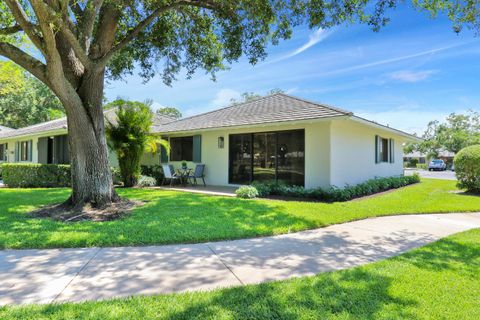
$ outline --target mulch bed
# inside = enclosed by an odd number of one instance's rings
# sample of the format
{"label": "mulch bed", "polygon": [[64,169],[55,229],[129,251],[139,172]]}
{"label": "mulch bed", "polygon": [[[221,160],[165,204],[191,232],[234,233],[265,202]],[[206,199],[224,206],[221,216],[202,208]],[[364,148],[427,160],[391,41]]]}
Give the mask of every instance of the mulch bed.
{"label": "mulch bed", "polygon": [[130,214],[133,209],[145,204],[145,202],[122,199],[104,208],[94,208],[88,205],[78,208],[77,207],[73,208],[64,204],[57,204],[45,206],[37,210],[30,212],[29,215],[36,218],[50,218],[54,220],[65,222],[93,221],[96,222],[110,221],[123,218]]}

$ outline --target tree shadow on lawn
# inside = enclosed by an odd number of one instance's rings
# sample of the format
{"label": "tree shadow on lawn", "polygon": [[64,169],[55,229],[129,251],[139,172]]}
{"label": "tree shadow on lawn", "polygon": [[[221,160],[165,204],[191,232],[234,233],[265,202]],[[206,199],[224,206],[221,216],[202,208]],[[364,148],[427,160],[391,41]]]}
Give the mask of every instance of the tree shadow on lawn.
{"label": "tree shadow on lawn", "polygon": [[[396,257],[396,260],[411,264],[419,268],[434,271],[439,271],[446,270],[469,275],[468,276],[478,279],[480,272],[480,241],[480,228],[469,232],[470,237],[467,242],[473,242],[469,244],[463,243],[455,238],[447,238],[441,239],[433,244],[426,246],[419,250]],[[475,238],[474,234],[478,235]]]}
{"label": "tree shadow on lawn", "polygon": [[63,201],[68,195],[68,189],[45,189],[41,190],[22,190],[18,192],[10,192],[0,202],[0,230],[4,231],[4,235],[0,237],[0,248],[40,248],[106,246],[160,244],[182,243],[233,239],[273,234],[274,230],[285,232],[315,227],[313,222],[291,214],[279,203],[266,203],[226,197],[218,197],[178,192],[132,189],[121,192],[122,196],[148,202],[123,219],[105,222],[89,222],[67,223],[29,217],[26,213],[40,206]]}
{"label": "tree shadow on lawn", "polygon": [[199,292],[165,296],[142,297],[83,304],[46,305],[34,308],[31,312],[38,317],[56,315],[60,317],[65,314],[77,319],[95,318],[100,319],[128,318],[132,316],[144,319],[301,319],[322,319],[332,317],[350,319],[373,319],[379,314],[388,310],[388,316],[401,319],[414,318],[408,309],[416,305],[416,301],[392,296],[388,291],[393,279],[361,269],[355,269],[333,273],[328,273],[313,277],[280,282],[271,282],[258,285],[229,288],[206,293]]}
{"label": "tree shadow on lawn", "polygon": [[292,319],[315,318],[320,319],[333,316],[338,317],[371,319],[387,305],[390,310],[395,309],[395,314],[400,318],[410,318],[405,308],[416,303],[413,301],[392,297],[388,291],[391,282],[390,278],[360,269],[349,271],[344,271],[337,273],[329,273],[311,278],[294,280],[283,283],[268,283],[256,286],[241,287],[224,290],[214,295],[214,298],[206,302],[190,304],[186,309],[168,316],[168,319],[215,318],[219,310],[223,310],[234,319]]}

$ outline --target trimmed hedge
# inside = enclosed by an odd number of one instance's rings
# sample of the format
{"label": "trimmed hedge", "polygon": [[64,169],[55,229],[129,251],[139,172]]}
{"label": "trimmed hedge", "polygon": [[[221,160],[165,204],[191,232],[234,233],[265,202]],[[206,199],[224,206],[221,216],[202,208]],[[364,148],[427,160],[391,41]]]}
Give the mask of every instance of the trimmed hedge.
{"label": "trimmed hedge", "polygon": [[30,187],[34,188],[53,187],[69,187],[71,183],[70,165],[40,164],[30,164],[4,163],[2,166],[3,182],[9,187],[17,188]]}
{"label": "trimmed hedge", "polygon": [[298,186],[289,186],[277,183],[254,183],[252,184],[257,190],[260,197],[266,197],[270,195],[274,195],[286,197],[310,199],[331,202],[338,202],[347,201],[352,199],[406,186],[414,183],[421,182],[418,173],[411,176],[406,176],[379,178],[368,180],[362,183],[352,186],[347,186],[343,188],[332,187],[327,189],[318,188],[308,189]]}
{"label": "trimmed hedge", "polygon": [[480,145],[474,145],[465,148],[459,151],[456,155],[454,159],[455,171],[457,178],[458,182],[457,184],[459,188],[464,189],[471,192],[480,193]]}

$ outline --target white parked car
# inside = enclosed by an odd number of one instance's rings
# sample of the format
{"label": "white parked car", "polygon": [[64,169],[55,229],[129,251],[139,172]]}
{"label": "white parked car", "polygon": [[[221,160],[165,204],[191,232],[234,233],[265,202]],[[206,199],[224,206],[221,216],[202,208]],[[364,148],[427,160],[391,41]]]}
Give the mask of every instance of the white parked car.
{"label": "white parked car", "polygon": [[428,170],[431,171],[437,171],[435,170],[441,171],[445,171],[446,169],[446,165],[444,161],[439,159],[435,159],[431,161],[430,162],[428,166]]}

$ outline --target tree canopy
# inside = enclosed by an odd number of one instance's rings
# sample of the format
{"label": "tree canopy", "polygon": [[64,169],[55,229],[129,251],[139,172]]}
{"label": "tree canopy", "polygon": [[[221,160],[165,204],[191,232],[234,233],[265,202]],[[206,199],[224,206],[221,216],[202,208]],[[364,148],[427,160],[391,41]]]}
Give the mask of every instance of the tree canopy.
{"label": "tree canopy", "polygon": [[64,116],[63,107],[58,99],[45,84],[30,75],[23,69],[11,62],[7,61],[0,61],[0,125],[14,128],[18,128],[35,124],[59,118]]}
{"label": "tree canopy", "polygon": [[167,116],[174,119],[178,119],[182,118],[182,113],[177,108],[171,107],[161,107],[163,108],[159,108],[156,112],[158,114]]}
{"label": "tree canopy", "polygon": [[451,113],[446,119],[445,122],[435,121],[431,121],[428,126],[422,137],[425,139],[422,143],[409,145],[405,148],[407,153],[412,151],[417,150],[425,154],[429,157],[437,157],[440,151],[449,151],[456,154],[462,149],[470,145],[480,144],[480,113],[471,110],[464,114]]}
{"label": "tree canopy", "polygon": [[[264,96],[260,94],[253,92],[245,92],[240,95],[240,99],[238,99],[232,98],[230,101],[230,105],[234,105],[255,100]],[[267,95],[269,95],[277,93],[281,93],[285,92],[282,89],[276,88],[269,91],[268,91]]]}

